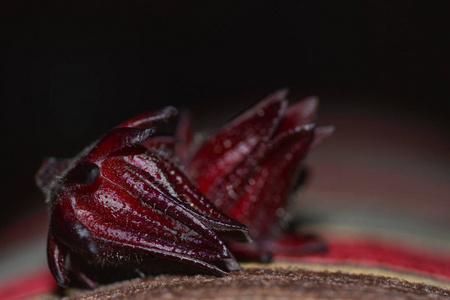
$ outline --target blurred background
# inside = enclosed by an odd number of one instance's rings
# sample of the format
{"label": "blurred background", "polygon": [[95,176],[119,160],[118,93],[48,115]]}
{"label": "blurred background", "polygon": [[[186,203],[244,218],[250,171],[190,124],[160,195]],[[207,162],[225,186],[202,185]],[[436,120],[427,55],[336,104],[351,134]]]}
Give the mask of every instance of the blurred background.
{"label": "blurred background", "polygon": [[[424,223],[449,228],[448,213],[450,207],[449,108],[449,33],[450,1],[253,1],[6,1],[0,7],[0,73],[1,121],[2,126],[0,224],[2,229],[45,207],[43,196],[35,186],[33,177],[45,156],[71,157],[116,124],[140,112],[168,105],[191,108],[201,131],[214,128],[275,90],[284,87],[291,88],[290,99],[297,100],[305,96],[318,95],[321,100],[321,125],[336,124],[337,133],[309,157],[312,177],[307,183],[300,210],[323,217],[348,219],[346,213],[333,215],[332,211],[357,208],[356,222],[369,216],[386,216],[397,211],[408,217],[417,215]],[[30,228],[47,225],[30,223]],[[319,211],[327,206],[329,215]]]}

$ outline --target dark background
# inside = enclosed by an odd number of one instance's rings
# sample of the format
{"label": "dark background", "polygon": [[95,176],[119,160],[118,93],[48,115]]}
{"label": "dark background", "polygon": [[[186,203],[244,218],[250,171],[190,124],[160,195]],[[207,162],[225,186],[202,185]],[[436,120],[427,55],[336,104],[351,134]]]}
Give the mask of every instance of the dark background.
{"label": "dark background", "polygon": [[45,156],[71,157],[117,123],[137,113],[166,105],[189,106],[204,116],[224,107],[239,106],[243,96],[251,103],[280,87],[290,87],[294,94],[300,96],[315,94],[320,95],[325,110],[346,107],[387,107],[393,116],[412,116],[438,130],[447,132],[449,121],[449,1],[96,1],[91,2],[69,1],[11,1],[0,6],[0,87],[2,127],[0,225],[13,221],[22,213],[42,205],[43,197],[34,185],[33,176]]}

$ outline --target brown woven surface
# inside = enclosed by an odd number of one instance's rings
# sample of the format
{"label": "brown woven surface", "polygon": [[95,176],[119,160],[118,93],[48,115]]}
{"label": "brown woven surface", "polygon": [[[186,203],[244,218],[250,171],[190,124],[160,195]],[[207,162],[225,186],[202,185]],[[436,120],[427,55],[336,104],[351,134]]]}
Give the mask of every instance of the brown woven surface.
{"label": "brown woven surface", "polygon": [[[298,269],[262,268],[249,268],[225,277],[218,277],[202,275],[192,276],[184,276],[166,275],[132,280],[101,287],[95,290],[68,290],[65,295],[67,300],[82,299],[281,299],[411,299],[449,299],[450,291],[430,285],[413,283],[398,279],[378,276],[349,274],[338,272],[317,272]],[[59,299],[57,295],[38,299]]]}

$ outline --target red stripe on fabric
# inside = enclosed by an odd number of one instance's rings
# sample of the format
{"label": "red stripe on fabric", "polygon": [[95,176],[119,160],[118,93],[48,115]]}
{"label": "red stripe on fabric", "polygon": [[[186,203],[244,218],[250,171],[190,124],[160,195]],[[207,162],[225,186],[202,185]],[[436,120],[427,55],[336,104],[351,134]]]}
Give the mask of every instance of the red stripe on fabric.
{"label": "red stripe on fabric", "polygon": [[12,300],[21,299],[52,292],[57,289],[57,284],[53,277],[48,269],[42,269],[8,281],[4,282],[0,285],[0,300]]}
{"label": "red stripe on fabric", "polygon": [[450,280],[450,255],[444,255],[440,253],[435,253],[391,242],[366,239],[344,238],[328,238],[327,243],[329,248],[328,252],[320,254],[313,254],[306,256],[274,256],[278,261],[287,258],[310,263],[327,263],[347,265],[353,265],[373,267],[386,268],[412,273],[428,275],[446,280]]}

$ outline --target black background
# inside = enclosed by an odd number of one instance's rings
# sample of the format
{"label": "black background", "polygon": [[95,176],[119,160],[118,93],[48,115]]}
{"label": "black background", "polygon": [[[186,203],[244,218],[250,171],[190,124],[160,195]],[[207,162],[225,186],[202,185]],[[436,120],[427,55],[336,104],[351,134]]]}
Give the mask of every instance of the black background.
{"label": "black background", "polygon": [[[275,89],[287,86],[300,95],[319,94],[330,107],[346,106],[387,105],[396,113],[416,116],[445,130],[449,123],[449,8],[448,1],[95,1],[91,2],[69,1],[11,1],[0,6],[0,82],[2,138],[1,155],[1,224],[11,221],[22,212],[42,204],[43,198],[33,183],[33,176],[45,156],[71,157],[111,127],[136,113],[170,104],[178,106],[195,106],[205,114],[225,105],[213,100],[240,93],[250,95],[256,101]],[[355,95],[371,95],[374,102],[368,104],[357,101]],[[239,99],[228,97],[230,107]],[[348,96],[349,101],[339,102]]]}

